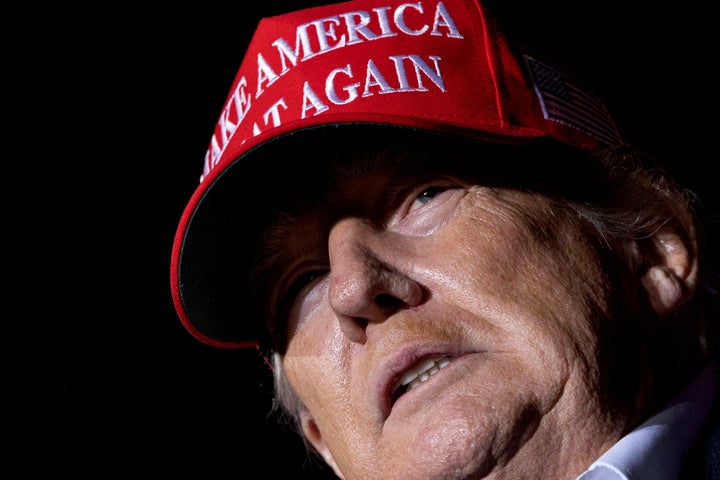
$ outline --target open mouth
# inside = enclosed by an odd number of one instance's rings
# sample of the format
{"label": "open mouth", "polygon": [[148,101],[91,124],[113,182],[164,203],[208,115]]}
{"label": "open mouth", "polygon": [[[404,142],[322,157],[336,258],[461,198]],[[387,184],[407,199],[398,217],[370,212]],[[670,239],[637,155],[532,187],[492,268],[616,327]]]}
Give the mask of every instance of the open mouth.
{"label": "open mouth", "polygon": [[421,361],[402,376],[400,380],[399,385],[393,393],[392,400],[393,404],[404,394],[416,387],[425,381],[431,376],[449,364],[452,359],[450,356],[440,356],[425,359]]}

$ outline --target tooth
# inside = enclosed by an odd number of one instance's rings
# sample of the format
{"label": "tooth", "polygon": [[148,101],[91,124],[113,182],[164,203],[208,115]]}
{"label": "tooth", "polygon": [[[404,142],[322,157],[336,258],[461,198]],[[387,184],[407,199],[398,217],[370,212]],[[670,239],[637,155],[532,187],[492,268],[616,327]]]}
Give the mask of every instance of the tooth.
{"label": "tooth", "polygon": [[427,359],[421,362],[413,368],[404,374],[401,380],[401,385],[406,385],[416,378],[418,374],[428,369],[434,365],[437,359]]}
{"label": "tooth", "polygon": [[408,390],[413,388],[450,363],[450,357],[445,356],[424,360],[403,375],[400,382],[401,386],[406,386]]}

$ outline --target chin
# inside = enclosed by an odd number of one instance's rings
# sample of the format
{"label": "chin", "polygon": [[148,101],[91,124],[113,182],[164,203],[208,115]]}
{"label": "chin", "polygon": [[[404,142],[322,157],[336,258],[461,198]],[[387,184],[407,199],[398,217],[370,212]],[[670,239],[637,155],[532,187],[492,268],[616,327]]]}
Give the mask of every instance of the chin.
{"label": "chin", "polygon": [[[460,417],[456,419],[438,421],[427,424],[404,442],[395,442],[386,457],[392,473],[383,472],[383,480],[395,479],[400,480],[462,480],[479,479],[490,473],[497,463],[493,455],[495,436],[495,429],[489,429],[477,424],[470,423],[467,418]],[[408,464],[402,465],[397,464],[397,458],[408,458]]]}

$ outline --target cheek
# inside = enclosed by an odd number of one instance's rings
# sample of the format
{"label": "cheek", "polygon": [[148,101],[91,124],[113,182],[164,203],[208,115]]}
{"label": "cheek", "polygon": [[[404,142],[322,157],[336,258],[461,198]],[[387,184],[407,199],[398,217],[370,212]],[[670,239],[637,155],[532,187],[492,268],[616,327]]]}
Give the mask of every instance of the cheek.
{"label": "cheek", "polygon": [[300,398],[313,414],[322,409],[321,405],[333,405],[330,410],[343,403],[341,397],[347,391],[349,358],[353,349],[342,333],[337,322],[327,308],[317,305],[310,316],[303,316],[303,322],[295,323],[290,333],[284,360],[285,370],[289,381]]}
{"label": "cheek", "polygon": [[609,315],[606,275],[592,241],[573,220],[561,212],[551,215],[545,210],[534,212],[525,207],[521,215],[506,206],[476,196],[466,215],[444,242],[454,246],[443,270],[454,273],[443,281],[450,299],[480,317],[492,319],[494,326],[510,334],[524,348],[536,348],[542,342],[555,346],[554,350],[566,350],[573,355],[585,350],[591,351],[596,348],[598,324]]}
{"label": "cheek", "polygon": [[362,416],[357,404],[358,399],[356,395],[352,395],[351,379],[348,356],[353,347],[342,343],[345,341],[339,330],[328,328],[325,335],[319,333],[311,334],[307,327],[292,339],[283,362],[287,378],[298,397],[306,407],[316,423],[325,443],[330,447],[336,457],[341,456],[345,450],[354,450],[353,446],[347,446],[346,438],[356,438],[357,423],[348,419],[358,419]]}

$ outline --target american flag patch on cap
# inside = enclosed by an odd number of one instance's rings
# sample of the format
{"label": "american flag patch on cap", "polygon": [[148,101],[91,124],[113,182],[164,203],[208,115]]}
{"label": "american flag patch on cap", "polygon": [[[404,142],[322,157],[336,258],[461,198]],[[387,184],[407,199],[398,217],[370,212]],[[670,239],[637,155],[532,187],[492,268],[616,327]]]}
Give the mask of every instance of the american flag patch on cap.
{"label": "american flag patch on cap", "polygon": [[603,103],[597,98],[584,92],[576,86],[569,82],[568,78],[558,71],[525,55],[526,62],[545,118],[554,121],[562,123],[584,132],[610,145],[620,145],[622,141],[621,136],[612,118]]}

